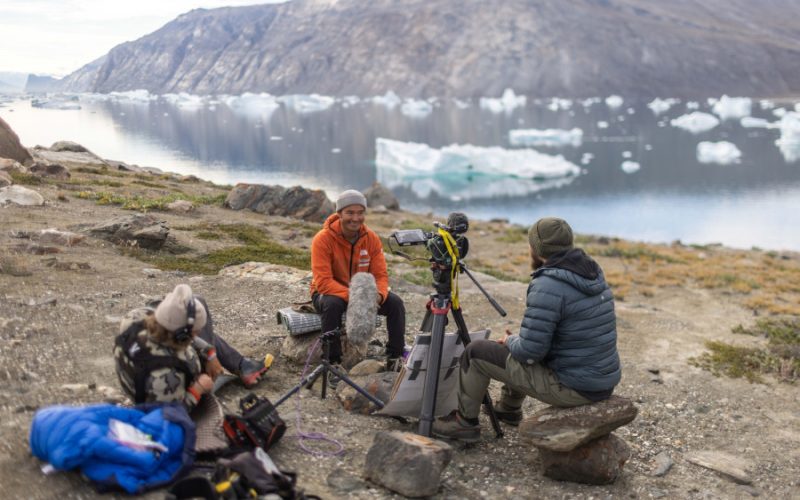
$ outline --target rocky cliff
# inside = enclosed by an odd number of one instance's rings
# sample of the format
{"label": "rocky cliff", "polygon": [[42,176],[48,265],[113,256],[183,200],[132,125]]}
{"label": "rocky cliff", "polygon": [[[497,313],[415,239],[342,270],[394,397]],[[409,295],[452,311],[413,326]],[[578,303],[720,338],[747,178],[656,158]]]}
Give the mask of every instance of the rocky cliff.
{"label": "rocky cliff", "polygon": [[64,78],[63,90],[109,92],[143,88],[155,93],[190,92],[199,94],[257,92],[377,95],[392,90],[403,96],[460,96],[499,95],[506,86],[532,96],[583,97],[615,93],[635,97],[665,96],[694,97],[727,94],[779,96],[800,93],[800,7],[795,0],[572,0],[508,0],[501,2],[474,0],[295,0],[282,4],[190,11],[145,37],[115,47],[107,55]]}

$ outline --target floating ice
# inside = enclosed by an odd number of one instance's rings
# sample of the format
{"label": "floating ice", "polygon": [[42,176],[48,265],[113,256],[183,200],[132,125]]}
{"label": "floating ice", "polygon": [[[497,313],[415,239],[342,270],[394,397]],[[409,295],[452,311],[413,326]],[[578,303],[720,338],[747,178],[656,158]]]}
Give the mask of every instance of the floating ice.
{"label": "floating ice", "polygon": [[773,124],[767,120],[762,118],[758,118],[748,116],[741,118],[740,123],[742,127],[747,128],[775,128]]}
{"label": "floating ice", "polygon": [[778,123],[781,133],[780,139],[776,140],[776,144],[781,152],[786,162],[797,162],[800,158],[800,113],[796,112],[787,112]]}
{"label": "floating ice", "polygon": [[580,162],[583,165],[588,165],[594,157],[593,153],[585,152],[582,156]]}
{"label": "floating ice", "polygon": [[194,109],[202,108],[205,104],[204,99],[199,96],[182,92],[177,94],[165,94],[161,97],[166,101],[176,106],[176,107]]}
{"label": "floating ice", "polygon": [[688,101],[686,104],[686,109],[689,110],[695,110],[699,109],[700,106],[698,102],[694,101]]}
{"label": "floating ice", "polygon": [[584,108],[586,108],[590,107],[595,104],[601,102],[601,99],[598,97],[591,97],[593,98],[588,98],[582,101],[581,103]]}
{"label": "floating ice", "polygon": [[657,116],[666,112],[675,104],[679,101],[673,98],[664,99],[656,98],[647,105],[656,116]]}
{"label": "floating ice", "polygon": [[312,113],[327,110],[335,103],[335,99],[331,97],[315,94],[304,95],[300,94],[296,95],[287,95],[278,97],[277,101],[301,114]]}
{"label": "floating ice", "polygon": [[715,114],[719,116],[721,120],[738,119],[751,115],[752,102],[750,98],[742,97],[728,97],[727,95],[723,95],[720,99],[713,103],[712,110]]}
{"label": "floating ice", "polygon": [[597,123],[597,127],[600,129],[606,129],[609,127],[609,123],[606,121],[598,121]]}
{"label": "floating ice", "polygon": [[280,106],[275,96],[267,93],[245,93],[238,96],[221,96],[220,99],[223,102],[236,114],[257,118],[266,123],[274,112],[278,110]]}
{"label": "floating ice", "polygon": [[433,107],[428,101],[408,99],[401,105],[401,112],[405,115],[412,118],[421,119],[426,117],[431,114]]}
{"label": "floating ice", "polygon": [[158,95],[152,95],[145,89],[137,89],[137,90],[118,92],[111,92],[107,95],[109,99],[122,101],[147,102],[157,99]]}
{"label": "floating ice", "polygon": [[571,109],[572,105],[572,101],[569,99],[556,98],[552,98],[550,103],[546,107],[552,111],[567,110]]}
{"label": "floating ice", "polygon": [[771,101],[766,99],[759,100],[759,104],[762,110],[767,110],[772,109],[775,107],[775,103]]}
{"label": "floating ice", "polygon": [[44,98],[38,99],[36,98],[31,100],[31,106],[37,108],[57,110],[78,110],[82,109],[76,98],[51,97],[53,98]]}
{"label": "floating ice", "polygon": [[518,96],[514,93],[513,89],[507,88],[501,98],[494,98],[482,97],[479,102],[481,108],[485,109],[494,113],[511,113],[516,107],[525,107],[527,100],[526,96]]}
{"label": "floating ice", "polygon": [[639,163],[634,161],[624,161],[621,165],[621,169],[624,173],[629,174],[635,173],[635,172],[639,171],[641,167]]}
{"label": "floating ice", "polygon": [[627,159],[632,158],[633,155],[631,151],[623,151],[622,153],[622,157]]}
{"label": "floating ice", "polygon": [[452,100],[455,105],[458,109],[466,109],[470,107],[471,106],[470,102],[466,100],[462,100],[457,98],[453,98]]}
{"label": "floating ice", "polygon": [[614,109],[621,107],[623,105],[624,101],[622,97],[617,95],[611,95],[605,99],[605,102],[608,107]]}
{"label": "floating ice", "polygon": [[739,162],[741,158],[741,151],[732,143],[727,141],[713,142],[703,141],[698,144],[696,153],[697,159],[700,163],[715,163],[725,165]]}
{"label": "floating ice", "polygon": [[357,96],[346,96],[341,98],[341,102],[345,107],[350,106],[357,104],[361,101],[361,98]]}
{"label": "floating ice", "polygon": [[378,137],[376,141],[376,164],[378,181],[390,188],[405,186],[411,188],[419,197],[428,197],[434,192],[452,197],[471,198],[489,198],[495,196],[517,196],[567,184],[580,173],[580,168],[558,155],[547,155],[531,149],[517,149],[511,150],[498,147],[479,147],[471,145],[451,145],[437,150],[425,144],[396,141]]}
{"label": "floating ice", "polygon": [[385,106],[389,110],[393,109],[402,103],[402,99],[398,96],[394,92],[390,90],[385,95],[372,97],[371,101],[376,104]]}
{"label": "floating ice", "polygon": [[689,114],[670,120],[671,125],[688,131],[694,134],[697,134],[711,130],[719,124],[719,120],[711,114],[696,111]]}
{"label": "floating ice", "polygon": [[773,115],[779,118],[781,118],[786,115],[787,111],[785,108],[777,108],[772,110]]}
{"label": "floating ice", "polygon": [[515,129],[509,131],[509,141],[512,146],[540,146],[557,147],[568,146],[579,147],[582,143],[583,131],[577,127],[570,130],[556,129]]}

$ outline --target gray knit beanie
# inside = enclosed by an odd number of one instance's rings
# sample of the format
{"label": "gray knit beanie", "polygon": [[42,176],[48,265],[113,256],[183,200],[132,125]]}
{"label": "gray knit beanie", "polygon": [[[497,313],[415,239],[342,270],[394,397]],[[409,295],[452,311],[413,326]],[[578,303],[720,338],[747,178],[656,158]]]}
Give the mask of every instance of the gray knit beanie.
{"label": "gray knit beanie", "polygon": [[189,285],[181,284],[176,286],[174,290],[166,295],[157,307],[154,313],[156,321],[167,330],[171,332],[187,325],[187,305],[190,301],[194,301],[196,310],[195,313],[194,330],[199,331],[205,326],[207,319],[207,314],[205,309],[200,301],[196,300]]}
{"label": "gray knit beanie", "polygon": [[336,211],[338,212],[350,205],[360,205],[366,208],[367,206],[367,201],[365,196],[359,191],[350,189],[343,192],[336,198]]}
{"label": "gray knit beanie", "polygon": [[562,251],[568,250],[573,248],[573,233],[571,228],[565,220],[553,217],[544,217],[539,220],[530,227],[528,233],[530,245],[533,249],[536,255],[542,259],[547,259],[552,255]]}

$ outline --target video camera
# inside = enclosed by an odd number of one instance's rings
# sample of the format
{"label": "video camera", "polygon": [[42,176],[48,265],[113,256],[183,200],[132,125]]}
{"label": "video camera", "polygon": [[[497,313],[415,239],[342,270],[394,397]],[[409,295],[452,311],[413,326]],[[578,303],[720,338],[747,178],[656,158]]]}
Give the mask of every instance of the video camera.
{"label": "video camera", "polygon": [[[469,222],[465,213],[453,212],[448,217],[446,225],[435,221],[433,225],[437,230],[428,232],[421,229],[403,230],[396,231],[390,234],[390,238],[394,239],[400,247],[420,245],[424,245],[431,255],[432,270],[435,284],[444,284],[449,281],[450,272],[454,266],[467,255],[469,248],[469,242],[464,233],[468,232]],[[397,254],[410,258],[404,253],[392,250]]]}

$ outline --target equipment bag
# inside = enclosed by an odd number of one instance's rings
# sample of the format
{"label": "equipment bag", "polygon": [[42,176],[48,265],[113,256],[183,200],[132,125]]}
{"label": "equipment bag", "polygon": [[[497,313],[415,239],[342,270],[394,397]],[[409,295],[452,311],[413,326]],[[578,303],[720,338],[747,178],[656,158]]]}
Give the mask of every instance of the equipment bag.
{"label": "equipment bag", "polygon": [[286,428],[285,422],[281,419],[272,403],[266,398],[257,396],[253,393],[249,393],[238,401],[242,415],[225,415],[223,426],[226,435],[234,446],[250,449],[259,447],[266,451],[280,439],[285,432]]}

